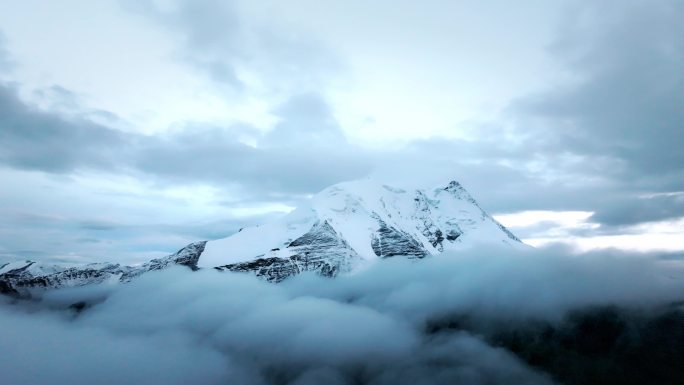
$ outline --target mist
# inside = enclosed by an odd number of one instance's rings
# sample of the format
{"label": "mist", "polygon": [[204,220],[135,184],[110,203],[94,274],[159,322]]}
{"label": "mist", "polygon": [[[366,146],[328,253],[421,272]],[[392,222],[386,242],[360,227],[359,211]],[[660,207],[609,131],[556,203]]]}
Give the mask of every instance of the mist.
{"label": "mist", "polygon": [[[297,275],[279,284],[267,283],[249,274],[219,272],[209,268],[194,272],[180,267],[149,273],[128,284],[95,286],[49,291],[33,302],[3,298],[0,307],[0,341],[2,382],[9,384],[190,384],[513,384],[591,383],[592,372],[576,373],[587,378],[578,381],[546,361],[531,359],[529,353],[544,343],[544,350],[588,320],[628,325],[633,334],[620,334],[619,341],[628,337],[631,351],[639,353],[655,319],[682,316],[680,301],[684,299],[684,270],[679,261],[650,255],[603,251],[579,255],[560,248],[531,249],[514,251],[509,248],[475,247],[460,254],[447,253],[417,261],[399,257],[383,260],[356,274],[329,279],[310,274]],[[659,332],[668,333],[671,343],[663,348],[676,347],[684,337],[678,322]],[[565,363],[575,369],[585,364],[581,349],[579,357]],[[602,337],[589,331],[581,336]]]}

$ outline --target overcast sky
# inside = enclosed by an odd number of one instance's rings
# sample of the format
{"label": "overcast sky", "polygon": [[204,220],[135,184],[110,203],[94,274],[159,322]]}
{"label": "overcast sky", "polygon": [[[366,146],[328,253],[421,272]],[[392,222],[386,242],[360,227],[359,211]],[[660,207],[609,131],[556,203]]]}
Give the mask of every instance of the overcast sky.
{"label": "overcast sky", "polygon": [[172,252],[190,242],[227,236],[243,226],[260,223],[281,215],[326,186],[342,181],[367,177],[406,187],[434,187],[461,180],[483,206],[529,243],[568,242],[581,249],[612,247],[649,251],[684,251],[684,2],[678,0],[448,1],[236,1],[68,0],[58,1],[0,1],[0,259],[140,261]]}

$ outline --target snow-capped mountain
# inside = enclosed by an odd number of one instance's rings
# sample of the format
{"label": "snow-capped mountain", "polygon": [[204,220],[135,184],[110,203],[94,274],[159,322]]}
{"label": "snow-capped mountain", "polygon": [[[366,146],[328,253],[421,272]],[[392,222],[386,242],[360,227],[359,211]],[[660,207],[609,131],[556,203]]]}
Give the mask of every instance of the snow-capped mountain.
{"label": "snow-capped mountain", "polygon": [[272,223],[243,229],[230,237],[212,241],[194,243],[167,257],[153,260],[140,266],[122,266],[117,264],[101,263],[82,266],[47,266],[30,262],[0,265],[0,292],[12,294],[26,295],[36,288],[74,286],[111,281],[126,282],[148,271],[161,269],[173,265],[184,265],[193,269],[206,268],[253,273],[269,281],[278,282],[290,276],[306,271],[313,271],[329,277],[362,269],[382,259],[398,256],[421,258],[482,243],[504,243],[513,247],[522,246],[521,241],[482,209],[472,197],[458,182],[452,181],[447,186],[426,190],[405,190],[366,180],[334,185],[317,194],[305,205]]}
{"label": "snow-capped mountain", "polygon": [[125,266],[114,263],[105,263],[79,264],[66,265],[37,263],[33,261],[23,261],[0,264],[0,293],[22,297],[30,297],[33,291],[46,289],[79,286],[109,282],[127,282],[147,272],[164,269],[170,266],[178,265],[187,266],[195,271],[197,261],[204,248],[206,240],[188,245],[177,252],[166,257],[152,260],[146,263],[136,266]]}
{"label": "snow-capped mountain", "polygon": [[208,242],[198,262],[198,266],[241,271],[251,271],[272,281],[279,281],[293,274],[313,270],[328,277],[362,268],[380,259],[401,255],[411,258],[420,258],[478,243],[492,243],[521,244],[520,240],[483,210],[466,190],[457,182],[453,181],[444,187],[427,190],[403,190],[366,180],[338,184],[324,190],[312,198],[309,204],[299,208],[277,221],[264,225],[244,229],[230,237]]}

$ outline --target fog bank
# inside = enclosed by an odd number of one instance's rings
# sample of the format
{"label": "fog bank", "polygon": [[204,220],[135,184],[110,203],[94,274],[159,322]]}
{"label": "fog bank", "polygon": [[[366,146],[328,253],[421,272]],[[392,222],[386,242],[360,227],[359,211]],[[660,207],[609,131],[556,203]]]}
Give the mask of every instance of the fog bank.
{"label": "fog bank", "polygon": [[[574,312],[608,305],[648,313],[684,299],[684,270],[675,262],[661,260],[649,255],[633,255],[603,252],[576,256],[561,249],[514,251],[509,249],[479,248],[457,255],[446,254],[418,261],[401,258],[388,259],[356,274],[330,279],[305,274],[271,285],[250,275],[204,270],[193,272],[181,267],[147,274],[130,284],[57,290],[46,294],[39,302],[27,303],[3,299],[0,308],[1,348],[0,372],[7,383],[27,384],[154,384],[221,383],[246,384],[548,384],[554,382],[553,376],[530,366],[506,347],[492,342],[497,333],[540,323],[559,326]],[[82,301],[88,305],[79,312],[68,305]]]}

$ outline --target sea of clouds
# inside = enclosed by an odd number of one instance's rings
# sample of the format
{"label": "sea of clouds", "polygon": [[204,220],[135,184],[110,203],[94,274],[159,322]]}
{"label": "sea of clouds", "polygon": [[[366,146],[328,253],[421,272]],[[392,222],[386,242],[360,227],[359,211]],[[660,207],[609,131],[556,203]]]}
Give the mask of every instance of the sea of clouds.
{"label": "sea of clouds", "polygon": [[[181,267],[150,273],[129,284],[86,287],[51,291],[34,301],[19,301],[4,297],[0,303],[0,376],[3,384],[300,384],[553,384],[552,376],[532,367],[505,348],[493,344],[487,339],[499,329],[536,322],[561,323],[568,313],[583,308],[610,306],[646,311],[684,300],[684,271],[677,260],[665,260],[646,255],[603,252],[578,255],[555,248],[513,251],[509,249],[482,248],[459,254],[445,254],[417,261],[393,257],[356,274],[329,279],[306,273],[275,285],[248,274],[220,272],[210,269],[193,272]],[[78,302],[89,304],[79,312],[70,305]]]}

